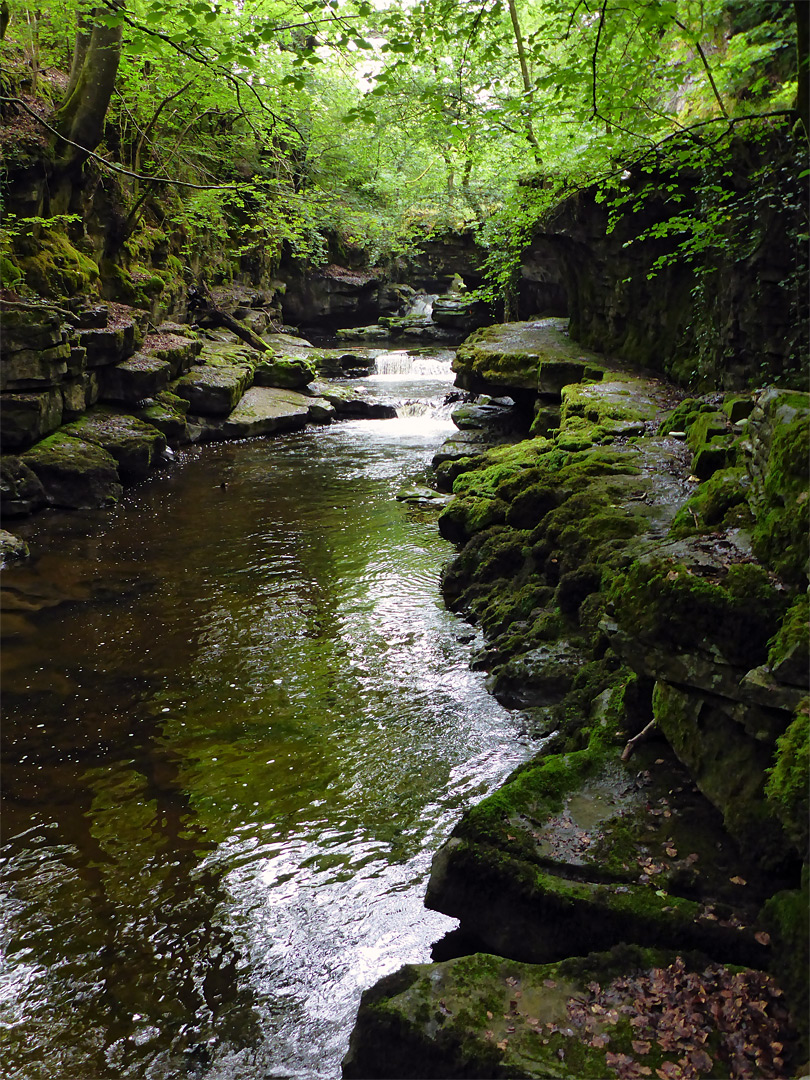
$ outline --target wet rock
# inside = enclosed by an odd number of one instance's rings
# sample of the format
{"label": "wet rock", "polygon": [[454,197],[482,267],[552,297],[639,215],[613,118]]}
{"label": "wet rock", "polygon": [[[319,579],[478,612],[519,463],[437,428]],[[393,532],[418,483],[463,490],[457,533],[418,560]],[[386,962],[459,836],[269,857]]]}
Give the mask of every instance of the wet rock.
{"label": "wet rock", "polygon": [[563,641],[557,641],[528,651],[508,662],[495,673],[490,686],[492,692],[501,703],[508,707],[528,707],[548,705],[561,700],[570,688],[585,660],[582,651]]}
{"label": "wet rock", "polygon": [[412,505],[441,508],[446,505],[449,500],[449,496],[440,493],[424,485],[412,484],[397,491],[396,500]]}
{"label": "wet rock", "polygon": [[25,559],[30,556],[29,548],[26,542],[19,537],[4,529],[0,529],[0,565],[10,561],[16,561]]}
{"label": "wet rock", "polygon": [[745,1068],[753,1067],[757,1054],[767,1070],[779,1072],[776,1061],[766,1065],[759,1046],[772,1046],[770,1057],[782,1063],[781,1050],[794,1041],[779,985],[763,972],[733,972],[691,956],[686,960],[669,952],[625,947],[553,964],[529,965],[479,952],[433,965],[406,965],[364,993],[342,1072],[346,1080],[371,1080],[385,1077],[466,1078],[520,1077],[529,1080],[646,1075],[676,1076],[686,1061],[697,1075],[707,1075],[738,1046],[740,1029],[752,1033]]}
{"label": "wet rock", "polygon": [[702,951],[724,962],[764,963],[766,955],[751,926],[769,884],[740,856],[712,806],[694,791],[688,778],[665,750],[638,753],[630,766],[618,761],[618,750],[606,753],[604,736],[596,735],[584,752],[540,758],[518,770],[504,787],[469,810],[435,858],[426,898],[427,906],[454,917],[493,952],[528,962],[542,963],[626,942]]}
{"label": "wet rock", "polygon": [[351,388],[334,386],[327,382],[315,382],[309,388],[309,392],[326,401],[334,408],[336,416],[340,419],[391,419],[397,416],[395,407],[375,400],[363,387]]}
{"label": "wet rock", "polygon": [[99,400],[132,405],[145,398],[152,397],[167,387],[172,375],[172,366],[169,361],[143,352],[138,352],[129,359],[119,364],[106,367],[99,372]]}
{"label": "wet rock", "polygon": [[115,458],[121,479],[126,483],[132,483],[144,478],[156,463],[167,444],[165,436],[156,428],[132,416],[104,408],[96,408],[77,421],[64,427],[60,433],[78,438],[101,447]]}
{"label": "wet rock", "polygon": [[0,515],[3,519],[25,516],[44,507],[47,501],[44,489],[33,470],[17,457],[6,455],[0,458]]}
{"label": "wet rock", "polygon": [[171,385],[173,393],[187,400],[193,413],[204,416],[227,416],[233,411],[252,381],[252,368],[241,365],[206,366],[196,367]]}
{"label": "wet rock", "polygon": [[224,439],[235,439],[298,430],[305,426],[310,415],[311,399],[291,390],[255,386],[245,392],[238,405],[230,414],[220,430]]}
{"label": "wet rock", "polygon": [[33,472],[43,487],[48,505],[71,509],[92,509],[110,505],[120,498],[122,489],[115,459],[100,446],[60,433],[50,436],[26,452],[21,459]]}
{"label": "wet rock", "polygon": [[62,421],[63,401],[61,389],[55,387],[39,393],[4,393],[0,399],[0,444],[3,450],[16,450],[30,446],[44,436],[56,430]]}

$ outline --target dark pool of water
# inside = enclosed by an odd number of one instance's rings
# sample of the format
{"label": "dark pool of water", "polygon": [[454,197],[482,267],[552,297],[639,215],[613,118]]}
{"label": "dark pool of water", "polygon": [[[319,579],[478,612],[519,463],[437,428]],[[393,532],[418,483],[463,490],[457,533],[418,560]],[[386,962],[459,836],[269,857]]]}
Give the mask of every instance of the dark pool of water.
{"label": "dark pool of water", "polygon": [[3,882],[0,900],[0,1074],[9,1079],[337,1077],[361,990],[406,961],[428,961],[431,944],[456,924],[422,906],[430,859],[465,807],[488,791],[527,755],[517,718],[501,709],[484,689],[482,675],[469,671],[468,629],[443,608],[438,587],[440,568],[453,551],[437,534],[435,515],[407,508],[394,497],[403,482],[425,478],[431,455],[452,427],[436,410],[451,376],[430,369],[428,378],[389,374],[378,385],[391,400],[427,399],[429,411],[396,420],[346,423],[283,438],[212,446],[181,453],[173,466],[130,491],[113,512],[41,515],[18,528],[33,547],[32,562],[3,572]]}

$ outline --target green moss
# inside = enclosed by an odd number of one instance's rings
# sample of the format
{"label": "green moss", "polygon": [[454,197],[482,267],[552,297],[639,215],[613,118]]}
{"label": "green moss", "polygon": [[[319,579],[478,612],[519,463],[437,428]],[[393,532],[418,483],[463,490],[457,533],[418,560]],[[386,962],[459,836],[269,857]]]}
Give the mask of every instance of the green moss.
{"label": "green moss", "polygon": [[65,235],[54,230],[50,230],[35,241],[26,237],[16,260],[27,286],[42,296],[53,298],[73,297],[78,294],[97,295],[99,282],[99,270],[95,262],[79,251]]}
{"label": "green moss", "polygon": [[686,398],[663,420],[658,429],[659,434],[665,435],[672,431],[680,431],[688,433],[690,428],[696,423],[702,414],[714,412],[714,406],[694,398]]}
{"label": "green moss", "polygon": [[791,1012],[791,1017],[799,1036],[798,1060],[806,1060],[810,1052],[810,985],[807,980],[810,967],[810,939],[808,919],[810,908],[810,874],[806,864],[803,869],[800,889],[780,891],[767,901],[761,915],[762,924],[769,930],[772,940],[772,959],[771,968],[786,993]]}
{"label": "green moss", "polygon": [[754,520],[748,504],[750,485],[747,474],[741,467],[718,470],[707,480],[698,487],[694,494],[676,515],[670,530],[670,535],[677,538],[703,533],[718,528],[750,527]]}
{"label": "green moss", "polygon": [[783,825],[788,836],[796,845],[800,853],[806,858],[810,841],[810,796],[808,790],[808,778],[810,774],[810,698],[805,698],[796,711],[794,718],[784,735],[777,740],[774,766],[769,771],[769,777],[765,790],[766,797]]}
{"label": "green moss", "polygon": [[302,389],[314,380],[316,373],[314,366],[303,359],[268,359],[263,356],[256,366],[254,377],[256,385],[262,386],[293,389]]}
{"label": "green moss", "polygon": [[454,498],[442,512],[437,523],[442,536],[455,542],[462,542],[494,525],[503,523],[507,509],[506,503],[496,498],[468,496]]}
{"label": "green moss", "polygon": [[810,458],[810,416],[805,414],[798,417],[790,423],[777,426],[774,434],[764,482],[763,502],[757,508],[757,521],[752,536],[754,549],[758,557],[788,582],[798,584],[805,582],[808,561],[807,538],[810,528],[810,479],[808,465]]}
{"label": "green moss", "polygon": [[636,562],[613,582],[610,593],[619,623],[635,636],[663,648],[691,651],[703,640],[713,642],[729,663],[751,668],[763,662],[768,640],[775,631],[787,605],[784,595],[775,589],[765,570],[756,564],[741,564],[730,567],[725,581],[712,582],[692,574],[687,567],[667,560],[646,563]]}
{"label": "green moss", "polygon": [[14,260],[5,255],[0,255],[0,287],[7,288],[12,288],[20,282],[23,276],[20,268]]}
{"label": "green moss", "polygon": [[806,648],[808,640],[808,627],[810,623],[810,599],[806,592],[798,596],[786,614],[777,633],[769,643],[770,647],[768,658],[769,667],[776,667],[785,660],[798,647]]}

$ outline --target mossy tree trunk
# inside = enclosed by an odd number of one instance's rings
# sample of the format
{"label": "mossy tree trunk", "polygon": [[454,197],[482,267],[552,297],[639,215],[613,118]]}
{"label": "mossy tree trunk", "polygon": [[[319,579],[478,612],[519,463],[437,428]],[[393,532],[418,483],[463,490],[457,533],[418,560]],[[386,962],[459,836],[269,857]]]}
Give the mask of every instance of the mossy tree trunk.
{"label": "mossy tree trunk", "polygon": [[[100,18],[101,10],[96,8],[89,24],[79,24],[68,95],[56,114],[55,125],[63,136],[70,141],[57,148],[61,166],[67,171],[81,164],[87,156],[86,151],[93,151],[102,140],[106,115],[114,88],[121,56],[122,27],[120,23],[111,26]],[[113,0],[110,7],[120,7],[120,0]]]}

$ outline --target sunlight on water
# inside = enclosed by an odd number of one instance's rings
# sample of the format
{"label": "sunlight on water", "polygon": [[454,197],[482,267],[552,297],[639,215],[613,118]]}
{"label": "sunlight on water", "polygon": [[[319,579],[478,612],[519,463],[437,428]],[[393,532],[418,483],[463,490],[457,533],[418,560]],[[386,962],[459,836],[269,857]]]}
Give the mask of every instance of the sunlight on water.
{"label": "sunlight on water", "polygon": [[0,1071],[7,1080],[53,1080],[57,1077],[236,1080],[276,1077],[335,1080],[362,989],[405,962],[429,960],[430,945],[455,924],[422,906],[431,857],[463,812],[525,758],[529,748],[515,735],[519,723],[486,693],[482,674],[470,671],[468,635],[441,603],[438,575],[453,549],[438,536],[435,517],[395,501],[401,485],[428,480],[431,455],[453,427],[441,412],[450,381],[448,356],[441,356],[441,374],[415,388],[410,374],[378,384],[388,401],[423,397],[423,411],[384,421],[355,421],[281,438],[185,449],[170,469],[137,486],[109,513],[43,515],[19,526],[35,557],[3,574],[4,765],[0,983]]}

